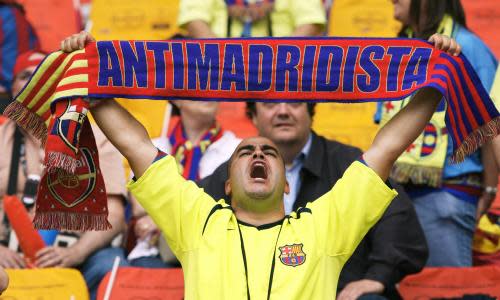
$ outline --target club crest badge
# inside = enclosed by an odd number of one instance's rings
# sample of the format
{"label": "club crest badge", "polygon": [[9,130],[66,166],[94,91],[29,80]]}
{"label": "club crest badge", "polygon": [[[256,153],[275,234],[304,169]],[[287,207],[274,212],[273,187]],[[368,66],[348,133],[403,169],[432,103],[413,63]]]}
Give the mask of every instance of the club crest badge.
{"label": "club crest badge", "polygon": [[54,126],[51,134],[57,134],[66,145],[76,153],[78,152],[77,146],[78,142],[78,134],[80,131],[86,118],[88,111],[85,107],[75,105],[71,105],[68,103],[65,110],[61,116],[56,121],[56,125]]}
{"label": "club crest badge", "polygon": [[[92,192],[96,185],[97,178],[96,174],[97,170],[96,166],[91,154],[91,150],[87,148],[81,148],[81,155],[77,167],[77,172],[74,174],[70,174],[63,170],[59,169],[54,169],[47,174],[47,185],[51,194],[59,203],[68,208],[73,207],[85,200]],[[67,201],[71,198],[71,202]]]}
{"label": "club crest badge", "polygon": [[280,247],[279,246],[280,253],[280,257],[279,255],[280,260],[284,265],[289,266],[295,267],[301,265],[305,262],[306,258],[306,254],[303,250],[303,244],[301,243],[302,244],[297,244],[287,245]]}

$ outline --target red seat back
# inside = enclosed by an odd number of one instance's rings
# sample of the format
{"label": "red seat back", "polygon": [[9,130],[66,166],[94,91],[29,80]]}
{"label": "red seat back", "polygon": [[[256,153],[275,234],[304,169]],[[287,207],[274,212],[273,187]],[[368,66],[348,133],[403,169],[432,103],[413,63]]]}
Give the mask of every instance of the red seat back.
{"label": "red seat back", "polygon": [[416,299],[421,300],[442,298],[461,298],[467,295],[487,296],[494,299],[500,297],[500,266],[480,266],[482,267],[460,268],[454,268],[450,267],[442,268],[426,268],[420,273],[406,277],[399,285],[398,289],[403,299],[407,299],[411,300]]}
{"label": "red seat back", "polygon": [[[164,269],[153,269],[129,267],[120,267],[117,272],[109,300],[149,299],[160,300],[178,300],[183,299],[184,293],[184,285],[182,269],[178,268]],[[99,285],[97,299],[103,300],[111,272],[108,273]]]}

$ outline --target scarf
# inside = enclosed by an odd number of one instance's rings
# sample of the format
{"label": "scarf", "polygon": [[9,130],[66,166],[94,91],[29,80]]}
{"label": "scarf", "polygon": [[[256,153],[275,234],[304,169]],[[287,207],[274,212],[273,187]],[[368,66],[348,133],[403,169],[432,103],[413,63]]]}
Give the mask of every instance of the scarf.
{"label": "scarf", "polygon": [[[448,144],[448,132],[445,121],[445,113],[444,102],[440,106],[434,114],[422,133],[397,160],[391,172],[391,177],[398,182],[403,183],[424,184],[431,187],[442,187],[443,169],[445,164]],[[380,125],[382,126],[386,123],[402,109],[410,101],[409,97],[399,102],[387,102],[381,105],[381,120]],[[453,20],[449,15],[445,15],[438,28],[437,32],[448,36],[455,37],[456,25]],[[409,27],[404,34],[408,37],[413,37],[414,33]]]}
{"label": "scarf", "polygon": [[172,151],[179,165],[179,170],[181,171],[184,178],[195,181],[199,180],[199,170],[200,162],[204,152],[206,151],[208,147],[216,141],[222,136],[223,132],[219,126],[215,124],[203,134],[200,140],[197,144],[194,144],[188,139],[181,122],[180,117],[179,119],[173,128],[169,136],[169,142],[172,147]]}
{"label": "scarf", "polygon": [[[54,52],[43,61],[22,91],[4,113],[46,143],[46,172],[39,187],[34,224],[38,228],[50,228],[76,230],[103,229],[110,227],[104,217],[107,213],[104,188],[98,164],[93,136],[86,116],[89,98],[176,99],[228,101],[300,101],[352,103],[403,99],[422,87],[432,87],[441,92],[447,101],[445,121],[453,143],[455,160],[459,161],[499,133],[500,123],[499,114],[468,61],[463,56],[452,57],[424,41],[408,39],[337,38],[260,38],[256,39],[227,39],[148,41],[101,41],[89,44],[84,49],[70,53]],[[73,184],[76,179],[83,180],[85,184]]]}

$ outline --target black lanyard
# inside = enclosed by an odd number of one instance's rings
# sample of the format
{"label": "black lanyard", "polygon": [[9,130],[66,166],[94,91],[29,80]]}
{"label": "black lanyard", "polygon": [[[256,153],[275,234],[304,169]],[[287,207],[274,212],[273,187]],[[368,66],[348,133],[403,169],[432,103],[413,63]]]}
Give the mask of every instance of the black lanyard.
{"label": "black lanyard", "polygon": [[16,195],[17,191],[17,187],[19,168],[19,162],[21,161],[24,170],[26,173],[26,165],[25,152],[24,137],[20,129],[16,126],[14,134],[14,140],[12,149],[12,153],[10,165],[9,177],[7,189],[7,195]]}
{"label": "black lanyard", "polygon": [[[271,291],[272,287],[275,264],[276,250],[279,239],[283,224],[284,220],[283,220],[280,226],[280,227],[276,240],[274,248],[269,281],[267,295],[267,299],[269,300],[270,298]],[[246,283],[247,295],[247,299],[250,300],[250,296],[248,278],[248,272],[246,256],[244,242],[239,222],[238,225],[237,223],[239,232],[241,249],[244,267],[245,271]]]}
{"label": "black lanyard", "polygon": [[[10,164],[9,176],[7,188],[6,195],[17,195],[17,186],[20,160],[24,170],[26,173],[26,169],[25,148],[24,137],[19,127],[16,126],[14,134],[14,139],[13,143],[11,159]],[[6,228],[9,228],[9,222],[6,214],[4,214],[2,222]],[[2,244],[8,245],[8,238],[7,241],[1,241],[1,245]]]}

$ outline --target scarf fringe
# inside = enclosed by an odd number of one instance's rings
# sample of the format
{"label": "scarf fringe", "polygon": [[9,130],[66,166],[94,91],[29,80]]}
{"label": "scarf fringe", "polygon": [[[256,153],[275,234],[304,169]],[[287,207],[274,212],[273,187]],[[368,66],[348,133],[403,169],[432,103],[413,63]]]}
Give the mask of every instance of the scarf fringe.
{"label": "scarf fringe", "polygon": [[47,127],[45,123],[41,117],[31,111],[21,103],[16,101],[12,101],[6,108],[3,114],[13,120],[22,128],[27,131],[31,134],[36,138],[40,140],[44,147],[47,139]]}
{"label": "scarf fringe", "polygon": [[462,143],[454,153],[451,158],[451,162],[456,163],[462,162],[466,156],[471,154],[475,152],[480,146],[496,137],[500,132],[500,116],[497,116],[486,124],[478,128],[469,135]]}
{"label": "scarf fringe", "polygon": [[391,171],[391,177],[395,180],[400,183],[406,183],[411,182],[415,184],[423,184],[434,187],[440,187],[442,183],[442,168],[430,167],[426,167],[405,163],[396,163]]}
{"label": "scarf fringe", "polygon": [[108,230],[112,228],[111,224],[107,221],[107,214],[90,214],[86,213],[56,212],[41,212],[37,211],[34,218],[33,222],[35,229],[52,229],[78,231],[87,231],[92,230],[101,231]]}
{"label": "scarf fringe", "polygon": [[46,166],[48,170],[50,170],[54,168],[61,169],[65,171],[70,174],[75,174],[76,169],[78,161],[77,159],[65,153],[59,152],[49,152],[48,154],[47,152],[47,157],[45,165]]}

